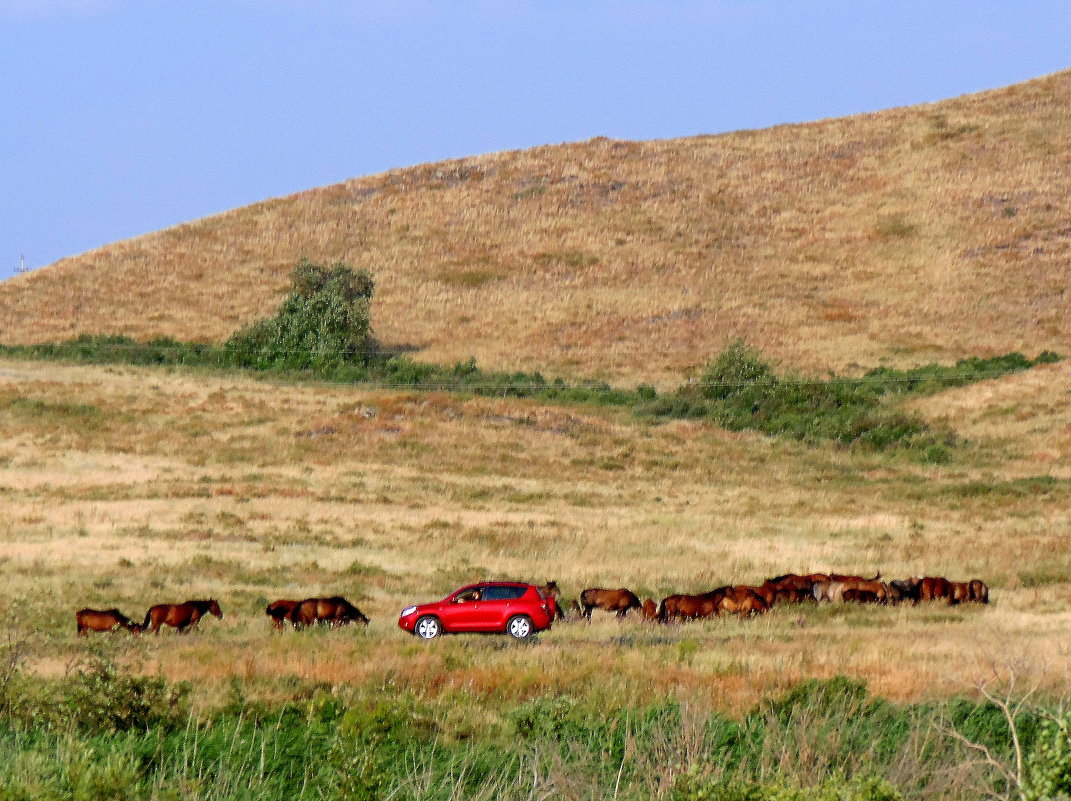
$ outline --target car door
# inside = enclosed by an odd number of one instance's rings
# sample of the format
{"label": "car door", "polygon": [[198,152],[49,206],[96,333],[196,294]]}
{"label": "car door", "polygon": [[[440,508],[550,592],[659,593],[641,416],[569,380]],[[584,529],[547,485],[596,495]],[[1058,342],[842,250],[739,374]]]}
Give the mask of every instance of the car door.
{"label": "car door", "polygon": [[446,631],[451,632],[457,632],[478,630],[480,615],[479,606],[482,602],[482,598],[485,588],[476,586],[461,589],[441,604],[440,618]]}
{"label": "car door", "polygon": [[494,586],[487,588],[479,612],[480,630],[497,632],[504,630],[507,620],[516,613],[519,600],[524,594],[526,588],[522,586]]}

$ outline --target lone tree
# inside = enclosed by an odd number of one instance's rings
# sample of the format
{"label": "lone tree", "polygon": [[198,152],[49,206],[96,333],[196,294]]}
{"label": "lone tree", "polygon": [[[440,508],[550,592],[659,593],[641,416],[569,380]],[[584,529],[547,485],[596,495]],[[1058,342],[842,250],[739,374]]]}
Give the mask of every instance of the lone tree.
{"label": "lone tree", "polygon": [[377,348],[371,329],[369,310],[375,282],[367,270],[355,270],[341,262],[325,267],[303,258],[291,271],[292,290],[273,317],[256,322],[238,331],[225,344],[228,361],[235,366],[263,369],[276,369],[329,371],[347,365],[366,365],[375,355]]}

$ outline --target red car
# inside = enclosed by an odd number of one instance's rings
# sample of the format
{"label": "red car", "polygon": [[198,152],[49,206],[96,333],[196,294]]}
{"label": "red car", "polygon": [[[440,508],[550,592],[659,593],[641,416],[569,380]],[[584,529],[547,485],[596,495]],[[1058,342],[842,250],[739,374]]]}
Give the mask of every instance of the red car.
{"label": "red car", "polygon": [[430,640],[444,633],[478,632],[491,633],[505,633],[517,639],[524,639],[539,631],[551,628],[556,608],[554,598],[545,597],[538,586],[517,582],[482,582],[463,587],[439,602],[410,606],[402,610],[398,624],[403,629],[425,640]]}

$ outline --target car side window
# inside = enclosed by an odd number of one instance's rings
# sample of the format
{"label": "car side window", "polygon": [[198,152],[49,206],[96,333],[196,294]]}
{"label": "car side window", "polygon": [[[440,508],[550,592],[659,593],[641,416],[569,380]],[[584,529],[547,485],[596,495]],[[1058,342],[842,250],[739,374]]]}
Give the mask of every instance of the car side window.
{"label": "car side window", "polygon": [[484,593],[483,600],[513,600],[521,597],[525,594],[527,587],[502,586],[497,587],[486,587]]}
{"label": "car side window", "polygon": [[468,590],[456,596],[454,601],[457,603],[464,603],[477,601],[481,600],[481,590],[475,587],[474,589]]}

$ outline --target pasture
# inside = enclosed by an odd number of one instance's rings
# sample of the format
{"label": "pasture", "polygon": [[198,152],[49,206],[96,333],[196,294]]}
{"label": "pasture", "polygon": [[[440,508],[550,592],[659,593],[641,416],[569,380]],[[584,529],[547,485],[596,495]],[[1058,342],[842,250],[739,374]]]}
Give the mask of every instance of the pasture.
{"label": "pasture", "polygon": [[[1071,381],[1060,363],[919,401],[922,412],[941,407],[971,441],[944,466],[724,432],[700,423],[649,424],[610,410],[428,394],[359,391],[348,387],[278,384],[227,374],[9,361],[0,365],[0,557],[5,577],[0,603],[9,631],[30,637],[32,671],[59,677],[90,647],[76,636],[73,612],[82,607],[119,608],[137,622],[154,602],[219,598],[226,619],[207,618],[189,637],[107,638],[135,671],[198,683],[197,703],[213,706],[236,676],[257,698],[285,698],[295,682],[399,687],[427,699],[462,690],[478,698],[518,701],[549,692],[596,694],[623,703],[661,694],[719,711],[738,711],[804,680],[848,674],[890,700],[917,701],[955,695],[996,660],[1022,659],[1053,693],[1066,686],[1071,614],[1071,559],[1066,550],[1071,499],[1065,396]],[[759,583],[766,575],[811,570],[985,578],[994,593],[989,607],[863,607],[844,605],[778,607],[760,618],[657,627],[596,612],[592,624],[559,625],[531,647],[512,647],[495,637],[452,638],[426,647],[396,628],[397,611],[410,602],[437,599],[465,581],[492,578],[557,581],[569,599],[588,586],[629,586],[642,597],[700,591],[728,583]],[[276,632],[263,611],[270,599],[345,594],[372,619],[366,631]],[[1039,381],[1063,391],[1033,397],[1031,423],[1006,408]]]}

